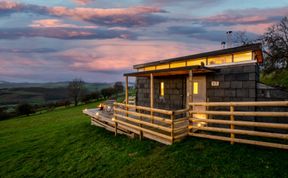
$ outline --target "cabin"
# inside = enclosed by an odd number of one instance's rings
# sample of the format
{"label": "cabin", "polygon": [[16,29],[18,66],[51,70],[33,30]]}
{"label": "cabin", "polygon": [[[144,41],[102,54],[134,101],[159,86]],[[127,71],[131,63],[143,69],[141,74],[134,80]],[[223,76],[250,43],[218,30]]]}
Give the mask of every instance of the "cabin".
{"label": "cabin", "polygon": [[[101,111],[99,109],[85,109],[83,112],[91,117],[91,123],[111,131],[133,137],[146,138],[158,141],[165,144],[171,144],[184,138],[190,136],[228,141],[232,144],[236,142],[249,144],[288,149],[288,145],[279,142],[274,143],[251,140],[242,137],[242,135],[265,137],[281,139],[288,139],[287,133],[288,126],[287,122],[288,112],[285,112],[288,105],[288,95],[286,91],[278,90],[274,90],[259,82],[259,66],[263,61],[262,46],[258,43],[186,56],[133,65],[134,72],[124,73],[126,84],[125,103],[114,103],[113,106],[106,106],[113,109],[113,112]],[[128,85],[130,77],[134,77],[136,82],[136,95],[134,104],[129,104],[130,97],[129,96]],[[268,112],[263,112],[263,107],[268,107],[273,108]],[[273,110],[276,106],[277,113]],[[279,107],[284,109],[283,111],[278,109]]]}

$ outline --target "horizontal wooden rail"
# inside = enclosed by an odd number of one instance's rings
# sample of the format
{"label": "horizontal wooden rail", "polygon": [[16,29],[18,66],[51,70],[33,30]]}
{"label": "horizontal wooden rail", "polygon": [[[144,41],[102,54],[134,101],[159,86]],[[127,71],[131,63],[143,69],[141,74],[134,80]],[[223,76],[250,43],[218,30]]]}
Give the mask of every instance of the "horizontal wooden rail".
{"label": "horizontal wooden rail", "polygon": [[276,143],[265,142],[259,141],[250,140],[235,138],[232,139],[232,138],[220,136],[211,135],[195,133],[189,133],[190,136],[198,137],[203,138],[213,139],[217,140],[226,141],[232,142],[230,141],[241,143],[255,145],[269,147],[283,149],[288,149],[288,145]]}
{"label": "horizontal wooden rail", "polygon": [[121,124],[122,124],[129,127],[140,130],[144,132],[146,132],[159,137],[166,139],[171,141],[172,139],[171,137],[164,134],[162,134],[158,132],[152,131],[152,130],[141,127],[131,124],[130,124],[126,122],[115,119],[115,122]]}
{"label": "horizontal wooden rail", "polygon": [[262,101],[264,102],[258,101],[254,101],[252,102],[210,102],[212,103],[206,102],[199,102],[189,103],[190,106],[278,106],[276,107],[283,106],[288,106],[288,101]]}
{"label": "horizontal wooden rail", "polygon": [[218,115],[224,115],[231,116],[229,115],[242,116],[255,116],[272,117],[288,117],[288,112],[261,112],[239,111],[232,111],[234,112],[226,111],[191,111],[188,113],[193,114],[201,114]]}
{"label": "horizontal wooden rail", "polygon": [[174,113],[174,115],[177,115],[186,113],[191,109],[187,108],[185,109],[175,110]]}
{"label": "horizontal wooden rail", "polygon": [[259,127],[271,128],[282,129],[288,129],[288,124],[284,124],[268,123],[244,121],[235,121],[225,120],[207,119],[194,119],[190,118],[189,120],[193,122],[203,122],[210,123],[223,124],[232,125],[230,124],[241,126]]}
{"label": "horizontal wooden rail", "polygon": [[114,111],[123,113],[127,113],[135,116],[149,118],[147,119],[152,119],[165,123],[170,124],[173,122],[169,119],[165,119],[157,116],[152,116],[150,115],[137,112],[125,110],[124,109],[116,108],[114,106]]}
{"label": "horizontal wooden rail", "polygon": [[114,105],[119,106],[126,107],[130,108],[143,110],[148,111],[157,112],[162,114],[171,115],[173,114],[173,111],[166,110],[153,108],[141,106],[132,105],[128,104],[118,103],[114,103]]}
{"label": "horizontal wooden rail", "polygon": [[185,125],[180,127],[174,128],[174,132],[185,131],[183,130],[188,130],[188,125]]}
{"label": "horizontal wooden rail", "polygon": [[177,124],[182,123],[188,121],[188,117],[185,117],[177,119],[174,120],[174,124]]}
{"label": "horizontal wooden rail", "polygon": [[124,116],[119,114],[114,114],[114,116],[122,118],[138,124],[141,124],[152,127],[168,132],[171,132],[171,128],[169,128],[155,124],[139,120],[131,118],[131,117]]}
{"label": "horizontal wooden rail", "polygon": [[271,133],[265,132],[253,131],[245,130],[231,129],[221,128],[209,127],[205,127],[189,126],[189,129],[195,129],[207,131],[218,132],[227,133],[231,133],[245,135],[255,136],[266,137],[273,138],[284,139],[288,139],[288,135],[287,134]]}

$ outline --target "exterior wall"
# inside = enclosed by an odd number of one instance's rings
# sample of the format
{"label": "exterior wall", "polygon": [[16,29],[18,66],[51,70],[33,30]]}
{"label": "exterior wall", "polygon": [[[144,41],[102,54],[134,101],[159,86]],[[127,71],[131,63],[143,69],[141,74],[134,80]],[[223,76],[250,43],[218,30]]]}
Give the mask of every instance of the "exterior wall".
{"label": "exterior wall", "polygon": [[[172,110],[182,109],[186,107],[186,76],[170,76],[166,77],[154,77],[154,107],[156,108]],[[144,77],[137,77],[136,84],[136,90],[137,88],[136,97],[136,104],[142,106],[150,106],[150,78]],[[164,97],[160,97],[160,82],[161,82],[163,81],[165,86],[163,87],[165,88]]]}
{"label": "exterior wall", "polygon": [[[259,78],[258,66],[254,63],[250,64],[237,65],[231,66],[232,65],[227,66],[219,67],[220,71],[216,73],[209,74],[206,79],[207,83],[207,101],[212,102],[217,102],[240,101],[256,101],[256,85]],[[211,83],[213,81],[219,81],[219,86],[212,86]]]}
{"label": "exterior wall", "polygon": [[[207,102],[225,102],[236,101],[234,102],[241,101],[256,101],[256,85],[259,78],[259,69],[257,63],[251,63],[247,64],[242,64],[217,67],[221,71],[207,75],[206,79],[207,83],[206,82],[207,88]],[[234,109],[241,112],[241,110],[248,111],[255,111],[255,107],[238,107]],[[236,115],[235,119],[245,121],[255,121],[255,117],[237,117]],[[229,111],[230,107],[211,107],[208,109],[212,110]],[[228,116],[213,116],[213,118],[210,115],[210,119],[225,119],[229,120],[231,118]],[[228,125],[208,124],[212,126],[223,127],[229,127]],[[213,81],[219,81],[219,86],[212,86],[211,83]],[[251,127],[240,127],[248,130],[254,129]],[[238,126],[234,128],[239,128]]]}

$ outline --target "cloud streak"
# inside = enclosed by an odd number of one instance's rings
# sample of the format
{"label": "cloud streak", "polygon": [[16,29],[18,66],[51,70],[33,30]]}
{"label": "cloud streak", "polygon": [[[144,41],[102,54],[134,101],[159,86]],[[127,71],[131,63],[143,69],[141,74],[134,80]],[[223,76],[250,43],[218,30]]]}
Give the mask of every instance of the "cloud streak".
{"label": "cloud streak", "polygon": [[79,40],[83,39],[87,40],[98,39],[110,39],[114,38],[131,39],[135,39],[137,35],[133,33],[128,31],[120,30],[114,30],[104,29],[96,28],[98,29],[80,28],[58,28],[54,27],[48,28],[34,28],[28,27],[26,28],[10,28],[0,29],[0,39],[18,39],[24,37],[28,38],[33,37],[41,37],[52,38],[68,40],[74,40],[78,39]]}
{"label": "cloud streak", "polygon": [[211,16],[192,19],[195,23],[207,26],[217,26],[222,25],[226,26],[243,25],[255,25],[259,24],[276,22],[280,20],[283,16],[287,16],[288,14],[288,5],[287,7],[275,8],[259,9],[255,8],[240,10],[228,10],[220,14],[213,15]]}
{"label": "cloud streak", "polygon": [[157,14],[162,13],[167,13],[163,10],[155,7],[140,6],[136,7],[120,8],[101,9],[99,8],[87,8],[83,7],[69,8],[61,6],[57,7],[50,7],[42,6],[27,4],[23,4],[7,1],[3,1],[5,2],[0,2],[0,15],[5,15],[20,12],[26,12],[44,15],[49,15],[59,17],[65,17],[73,19],[80,20],[96,24],[108,26],[122,26],[126,27],[141,26],[149,26],[163,22],[165,22],[167,19]]}

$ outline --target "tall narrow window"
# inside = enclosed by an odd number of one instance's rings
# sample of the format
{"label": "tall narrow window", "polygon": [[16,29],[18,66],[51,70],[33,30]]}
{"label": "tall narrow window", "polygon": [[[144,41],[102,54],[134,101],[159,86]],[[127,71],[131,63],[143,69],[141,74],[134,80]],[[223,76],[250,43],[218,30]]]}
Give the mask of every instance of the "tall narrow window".
{"label": "tall narrow window", "polygon": [[164,95],[164,82],[161,82],[160,85],[160,96],[163,97]]}
{"label": "tall narrow window", "polygon": [[198,94],[198,82],[194,82],[193,85],[193,94]]}

